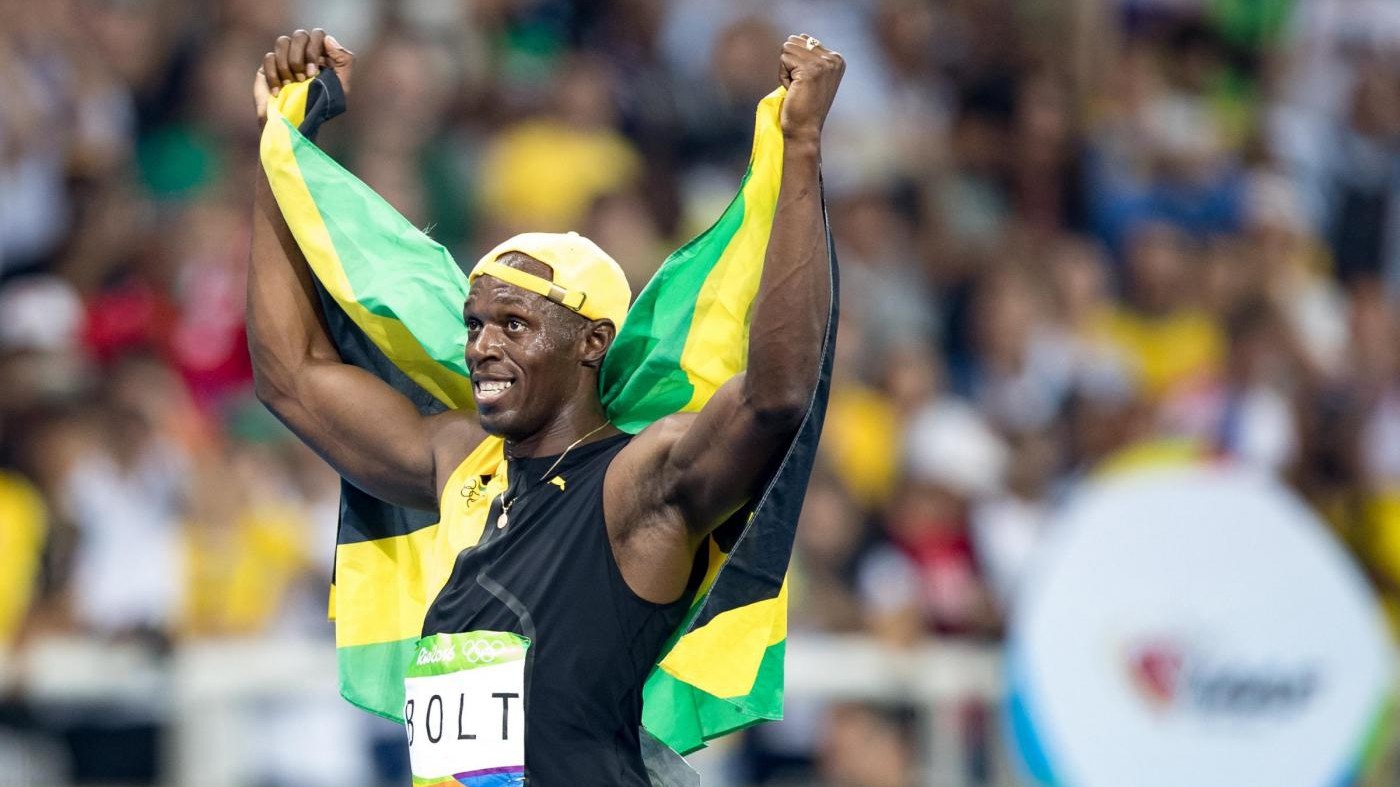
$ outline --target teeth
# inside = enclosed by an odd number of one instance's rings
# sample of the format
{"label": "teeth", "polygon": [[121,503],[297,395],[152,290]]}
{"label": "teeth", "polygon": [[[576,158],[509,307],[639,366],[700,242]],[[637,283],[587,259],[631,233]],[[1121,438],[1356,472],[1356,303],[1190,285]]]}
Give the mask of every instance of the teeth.
{"label": "teeth", "polygon": [[478,390],[484,393],[494,393],[506,390],[512,386],[512,381],[482,381],[477,384]]}

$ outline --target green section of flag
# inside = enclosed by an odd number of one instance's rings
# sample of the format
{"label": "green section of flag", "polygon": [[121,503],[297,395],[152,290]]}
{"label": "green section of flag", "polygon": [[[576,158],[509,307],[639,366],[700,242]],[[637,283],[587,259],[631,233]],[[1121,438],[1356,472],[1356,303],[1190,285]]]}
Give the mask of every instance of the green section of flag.
{"label": "green section of flag", "polygon": [[397,641],[337,648],[337,658],[339,685],[343,697],[357,707],[395,722],[402,722],[402,711],[405,700],[404,674],[416,651],[417,638],[409,638]]}
{"label": "green section of flag", "polygon": [[737,195],[714,226],[669,256],[636,299],[624,325],[605,358],[601,373],[601,400],[616,427],[634,434],[660,418],[680,411],[693,397],[694,388],[681,361],[695,311],[697,295],[744,218],[743,184],[747,182],[751,171],[746,173]]}
{"label": "green section of flag", "polygon": [[[331,237],[345,277],[360,304],[373,315],[401,322],[435,362],[466,378],[465,352],[466,329],[462,312],[468,289],[467,279],[447,250],[417,229],[363,182],[348,173],[313,143],[299,133],[293,135],[293,151],[307,187]],[[470,402],[449,402],[456,407],[470,406]]]}
{"label": "green section of flag", "polygon": [[750,692],[744,696],[732,698],[715,697],[657,668],[648,676],[643,693],[643,726],[657,738],[681,754],[687,754],[703,748],[708,740],[766,721],[782,719],[784,664],[786,640],[768,647],[763,656],[758,675]]}

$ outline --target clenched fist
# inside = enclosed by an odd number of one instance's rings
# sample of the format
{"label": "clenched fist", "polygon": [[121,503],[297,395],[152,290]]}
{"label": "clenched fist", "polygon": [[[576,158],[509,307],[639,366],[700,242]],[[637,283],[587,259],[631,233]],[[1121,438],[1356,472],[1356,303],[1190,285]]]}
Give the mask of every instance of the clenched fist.
{"label": "clenched fist", "polygon": [[300,28],[289,36],[284,35],[277,38],[273,50],[264,54],[262,66],[257,71],[253,88],[256,112],[260,122],[266,120],[266,108],[269,97],[277,95],[283,85],[312,78],[322,69],[328,67],[334,70],[348,98],[351,86],[351,77],[355,56],[324,30],[317,28],[309,32]]}
{"label": "clenched fist", "polygon": [[790,140],[816,144],[820,142],[821,131],[845,70],[845,62],[841,55],[824,47],[814,38],[804,34],[789,36],[782,48],[780,58],[780,81],[788,90],[781,112],[781,125],[784,136]]}

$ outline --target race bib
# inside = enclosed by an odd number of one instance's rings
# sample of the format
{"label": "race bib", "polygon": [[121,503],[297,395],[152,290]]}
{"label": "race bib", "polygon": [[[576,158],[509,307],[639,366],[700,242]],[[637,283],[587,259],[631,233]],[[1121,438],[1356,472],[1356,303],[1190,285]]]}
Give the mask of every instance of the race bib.
{"label": "race bib", "polygon": [[414,787],[506,787],[524,784],[524,660],[530,641],[511,632],[478,631],[466,633],[438,634],[420,639],[406,678],[405,722]]}

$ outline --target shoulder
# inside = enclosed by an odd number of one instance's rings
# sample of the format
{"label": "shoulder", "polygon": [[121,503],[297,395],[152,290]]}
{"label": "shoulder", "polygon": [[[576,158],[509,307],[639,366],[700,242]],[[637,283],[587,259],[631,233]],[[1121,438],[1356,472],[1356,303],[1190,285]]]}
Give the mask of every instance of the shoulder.
{"label": "shoulder", "polygon": [[659,482],[670,461],[672,450],[680,439],[685,436],[697,417],[696,413],[677,413],[658,420],[640,431],[619,454],[614,463],[617,472],[643,474]]}

